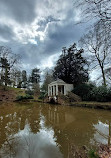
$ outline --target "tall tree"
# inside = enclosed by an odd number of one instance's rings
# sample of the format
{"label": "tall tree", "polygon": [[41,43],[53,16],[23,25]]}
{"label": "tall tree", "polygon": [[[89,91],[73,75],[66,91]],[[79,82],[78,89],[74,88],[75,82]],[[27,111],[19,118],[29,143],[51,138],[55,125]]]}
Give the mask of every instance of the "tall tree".
{"label": "tall tree", "polygon": [[72,83],[76,85],[77,84],[82,83],[88,81],[88,64],[86,60],[83,56],[83,51],[84,53],[83,49],[78,50],[76,47],[76,44],[75,43],[72,45],[68,48],[69,49],[63,48],[63,54],[62,54],[57,62],[57,63],[54,69],[53,74],[54,78],[56,79],[58,78],[63,80],[68,83]]}
{"label": "tall tree", "polygon": [[42,91],[43,90],[46,92],[48,92],[48,84],[52,82],[53,81],[53,77],[52,74],[51,74],[47,72],[46,72],[44,80],[42,87]]}
{"label": "tall tree", "polygon": [[18,62],[19,64],[20,59],[19,55],[17,55],[13,53],[12,53],[11,49],[3,46],[0,46],[0,75],[2,80],[4,77],[6,87],[8,83],[9,85],[9,81],[11,70],[15,68],[16,65],[17,67]]}
{"label": "tall tree", "polygon": [[20,70],[13,68],[15,69],[12,69],[10,73],[11,75],[10,76],[11,82],[13,87],[16,87],[18,83],[17,84],[18,78],[18,71]]}
{"label": "tall tree", "polygon": [[40,84],[39,86],[40,80],[40,69],[36,68],[35,68],[33,69],[32,70],[30,77],[29,75],[28,83],[28,87],[34,90],[34,93],[37,94],[40,92]]}
{"label": "tall tree", "polygon": [[[106,82],[109,86],[111,83],[111,67],[107,67],[109,68],[105,67],[107,68],[104,69]],[[102,75],[98,75],[100,76],[96,79],[100,81],[102,77]]]}
{"label": "tall tree", "polygon": [[1,78],[1,82],[4,83],[5,87],[6,86],[11,83],[10,76],[10,72],[9,74],[10,69],[10,65],[7,59],[5,58],[1,58],[1,62],[0,60],[1,64],[1,70],[2,68]]}
{"label": "tall tree", "polygon": [[40,82],[40,69],[36,68],[32,69],[32,70],[30,78],[31,83],[36,83],[36,84]]}
{"label": "tall tree", "polygon": [[[105,70],[108,59],[110,57],[109,53],[111,48],[111,11],[111,1],[109,0],[78,0],[75,6],[80,10],[81,14],[80,22],[94,21],[93,22],[93,31],[91,26],[89,33],[82,38],[82,42],[87,49],[87,51],[91,53],[93,56],[93,62],[92,62],[94,66],[95,67],[99,65],[100,68],[102,73],[103,83],[105,85],[106,85],[106,81]],[[96,64],[95,62],[96,60]]]}
{"label": "tall tree", "polygon": [[40,91],[40,87],[39,83],[33,83],[32,86],[32,90],[33,88],[34,95],[39,95]]}
{"label": "tall tree", "polygon": [[111,41],[107,40],[108,35],[107,37],[107,33],[105,29],[105,27],[102,31],[101,27],[104,27],[99,24],[95,26],[95,28],[90,31],[85,35],[81,38],[80,42],[84,48],[87,53],[89,53],[90,57],[89,57],[91,60],[91,67],[93,68],[97,68],[99,66],[100,69],[102,74],[103,81],[103,85],[107,86],[106,85],[106,81],[105,70],[105,66],[108,65],[109,56],[111,48],[110,46],[110,42]]}
{"label": "tall tree", "polygon": [[22,87],[25,88],[27,87],[27,73],[24,69],[22,72]]}
{"label": "tall tree", "polygon": [[105,70],[106,77],[109,83],[111,83],[111,67],[107,68]]}
{"label": "tall tree", "polygon": [[81,11],[82,17],[82,19],[88,20],[92,20],[92,18],[95,18],[97,20],[106,22],[110,23],[111,21],[111,1],[109,0],[80,0],[76,1],[75,6],[77,10],[77,6]]}
{"label": "tall tree", "polygon": [[16,76],[17,74],[16,78],[17,76],[17,88],[22,88],[22,72],[19,70],[18,69]]}

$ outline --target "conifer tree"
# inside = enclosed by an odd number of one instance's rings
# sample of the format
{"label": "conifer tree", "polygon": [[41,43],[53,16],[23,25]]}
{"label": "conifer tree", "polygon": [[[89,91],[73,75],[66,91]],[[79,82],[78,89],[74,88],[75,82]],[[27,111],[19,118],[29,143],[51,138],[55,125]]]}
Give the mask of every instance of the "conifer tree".
{"label": "conifer tree", "polygon": [[22,87],[25,88],[27,87],[27,73],[24,69],[22,72]]}
{"label": "conifer tree", "polygon": [[6,86],[11,83],[10,78],[10,64],[8,62],[7,58],[1,58],[1,62],[0,60],[1,64],[1,70],[2,68],[1,78],[2,84],[3,82],[5,86]]}
{"label": "conifer tree", "polygon": [[65,46],[63,49],[63,54],[62,54],[57,62],[57,63],[54,69],[53,74],[54,78],[57,79],[57,78],[61,79],[67,83],[71,83],[76,85],[77,84],[82,83],[88,81],[89,76],[88,75],[88,64],[86,60],[83,56],[83,51],[84,53],[83,49],[78,50],[76,47],[76,46],[75,42],[73,45],[71,45],[67,50]]}

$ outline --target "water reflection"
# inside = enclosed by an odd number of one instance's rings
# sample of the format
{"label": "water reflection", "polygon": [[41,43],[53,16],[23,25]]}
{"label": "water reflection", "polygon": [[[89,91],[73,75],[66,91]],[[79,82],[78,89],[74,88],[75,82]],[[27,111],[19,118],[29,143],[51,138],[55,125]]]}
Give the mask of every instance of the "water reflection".
{"label": "water reflection", "polygon": [[94,125],[94,126],[96,130],[95,135],[94,133],[94,138],[96,142],[110,145],[111,143],[111,125],[110,121],[107,121],[107,123],[103,123],[100,121],[99,120],[98,124]]}
{"label": "water reflection", "polygon": [[32,132],[35,133],[39,131],[39,124],[40,120],[39,115],[39,109],[37,109],[33,108],[33,111],[31,107],[22,107],[12,106],[8,108],[7,106],[5,107],[4,105],[4,107],[0,109],[0,113],[1,117],[0,122],[0,135],[2,139],[0,139],[0,148],[3,143],[4,145],[4,143],[7,139],[8,138],[12,136],[17,133],[19,132],[17,131],[24,129],[26,122],[27,119],[28,121]]}
{"label": "water reflection", "polygon": [[[42,111],[46,119],[46,126],[53,127],[55,134],[56,139],[57,137],[57,143],[60,144],[60,148],[62,153],[64,153],[65,156],[63,157],[68,157],[70,155],[71,151],[71,146],[74,145],[81,146],[85,145],[89,147],[90,147],[99,143],[105,143],[101,138],[100,139],[101,135],[103,128],[97,136],[97,126],[100,121],[104,124],[103,125],[106,124],[109,126],[107,120],[111,120],[110,112],[106,111],[101,111],[89,109],[83,109],[79,108],[67,107],[47,106],[47,109]],[[109,143],[109,138],[106,127],[104,127],[105,129],[105,133],[107,136],[107,143]],[[101,126],[102,126],[102,124],[100,125]]]}
{"label": "water reflection", "polygon": [[25,126],[23,130],[19,130],[19,132],[14,135],[13,138],[9,138],[2,146],[1,151],[1,156],[5,158],[9,157],[24,158],[37,158],[35,157],[41,158],[45,157],[46,158],[57,158],[57,157],[61,158],[63,157],[59,150],[59,147],[58,147],[56,142],[54,141],[56,140],[54,137],[54,132],[52,128],[46,128],[44,125],[45,120],[43,116],[40,116],[40,128],[39,132],[35,134],[31,132],[31,128],[27,119]]}
{"label": "water reflection", "polygon": [[43,104],[35,104],[33,105],[14,105],[10,107],[4,106],[0,108],[0,137],[1,135],[0,143],[0,154],[2,158],[10,157],[23,158],[29,157],[34,158],[38,157],[39,158],[44,158],[42,157],[49,158],[59,158],[63,157],[67,158],[68,157],[70,158],[71,148],[72,145],[82,146],[85,145],[89,147],[98,143],[103,143],[105,144],[110,143],[111,133],[111,128],[110,124],[111,120],[111,113],[108,111],[97,110],[81,108],[77,108],[65,106],[52,106]]}

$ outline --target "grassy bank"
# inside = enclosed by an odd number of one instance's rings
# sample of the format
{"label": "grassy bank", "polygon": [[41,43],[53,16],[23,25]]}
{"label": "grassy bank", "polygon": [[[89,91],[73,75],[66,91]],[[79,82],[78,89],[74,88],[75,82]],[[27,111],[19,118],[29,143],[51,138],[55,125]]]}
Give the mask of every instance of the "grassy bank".
{"label": "grassy bank", "polygon": [[111,102],[92,102],[86,101],[88,102],[84,101],[81,101],[83,102],[74,102],[70,104],[71,106],[84,107],[91,108],[98,109],[111,110]]}
{"label": "grassy bank", "polygon": [[3,102],[13,101],[17,99],[15,98],[19,95],[20,95],[24,96],[25,94],[25,90],[19,88],[15,88],[11,87],[0,86],[0,101]]}
{"label": "grassy bank", "polygon": [[20,88],[8,87],[4,86],[0,86],[0,100],[1,104],[3,102],[12,102],[17,101],[21,102],[19,101],[24,102],[42,102],[42,100],[38,99],[38,96],[33,94],[27,94],[26,90]]}
{"label": "grassy bank", "polygon": [[[17,96],[21,96],[25,98],[26,96],[25,90],[24,89],[9,87],[0,86],[0,102],[7,102],[12,101],[12,102],[16,100]],[[98,102],[83,101],[79,102],[73,102],[65,105],[69,105],[79,107],[84,107],[98,109],[111,110],[111,102]],[[36,97],[35,95],[33,99],[23,99],[24,102],[42,102],[42,100],[38,99],[37,95]]]}

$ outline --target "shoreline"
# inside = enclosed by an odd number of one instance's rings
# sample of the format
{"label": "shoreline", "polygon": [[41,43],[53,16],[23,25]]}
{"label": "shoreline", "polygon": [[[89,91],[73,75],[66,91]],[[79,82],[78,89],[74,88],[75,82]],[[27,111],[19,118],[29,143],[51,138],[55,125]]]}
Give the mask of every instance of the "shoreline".
{"label": "shoreline", "polygon": [[[53,105],[62,106],[60,105],[65,106],[80,107],[87,108],[97,109],[106,110],[111,110],[111,102],[94,102],[90,101],[92,102],[88,101],[84,101],[80,102],[77,102],[67,103],[64,105],[65,104],[51,104]],[[11,102],[15,103],[13,102],[18,103],[43,103],[50,104],[52,103],[46,102],[45,102],[42,100],[37,100],[33,99],[35,100],[30,100],[16,101],[17,100],[11,101],[0,101],[1,105],[3,103],[7,103]]]}
{"label": "shoreline", "polygon": [[74,102],[70,104],[70,106],[81,107],[89,108],[96,109],[110,110],[111,110],[111,102],[88,102],[82,101],[84,102]]}

